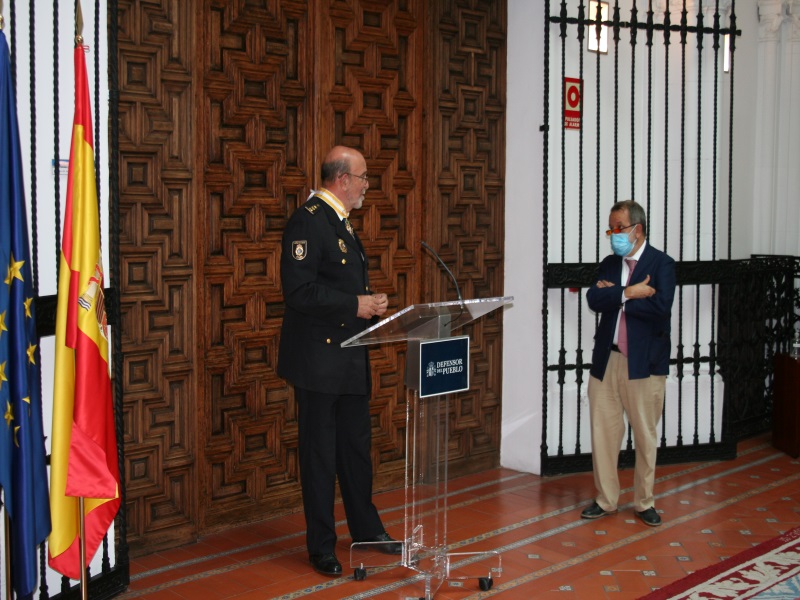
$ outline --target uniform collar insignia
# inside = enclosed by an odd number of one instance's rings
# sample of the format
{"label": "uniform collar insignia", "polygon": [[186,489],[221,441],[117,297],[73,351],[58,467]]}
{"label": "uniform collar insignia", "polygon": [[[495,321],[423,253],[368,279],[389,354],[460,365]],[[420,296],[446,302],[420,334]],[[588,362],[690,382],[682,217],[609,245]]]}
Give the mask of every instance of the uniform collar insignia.
{"label": "uniform collar insignia", "polygon": [[349,216],[349,212],[346,211],[343,203],[331,192],[324,187],[316,192],[316,195],[334,209],[341,219],[345,219]]}

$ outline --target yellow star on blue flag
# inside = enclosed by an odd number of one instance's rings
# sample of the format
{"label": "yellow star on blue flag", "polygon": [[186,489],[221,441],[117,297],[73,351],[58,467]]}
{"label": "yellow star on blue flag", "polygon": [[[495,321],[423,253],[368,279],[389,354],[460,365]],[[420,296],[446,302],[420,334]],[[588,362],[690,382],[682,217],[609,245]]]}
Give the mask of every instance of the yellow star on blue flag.
{"label": "yellow star on blue flag", "polygon": [[5,282],[9,286],[15,278],[21,281],[23,281],[21,270],[25,262],[26,261],[15,261],[12,253]]}

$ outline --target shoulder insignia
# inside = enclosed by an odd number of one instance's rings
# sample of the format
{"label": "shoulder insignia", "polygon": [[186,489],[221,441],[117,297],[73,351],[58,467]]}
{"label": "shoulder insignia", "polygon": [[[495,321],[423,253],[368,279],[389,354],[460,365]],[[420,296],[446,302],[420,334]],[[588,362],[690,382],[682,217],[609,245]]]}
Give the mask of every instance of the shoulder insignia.
{"label": "shoulder insignia", "polygon": [[297,240],[292,242],[292,255],[294,259],[299,261],[304,259],[307,255],[307,240]]}
{"label": "shoulder insignia", "polygon": [[348,253],[347,247],[344,241],[340,238],[339,237],[338,242],[340,250],[344,253]]}
{"label": "shoulder insignia", "polygon": [[309,213],[313,215],[320,209],[321,205],[319,201],[314,202],[306,203],[304,207]]}

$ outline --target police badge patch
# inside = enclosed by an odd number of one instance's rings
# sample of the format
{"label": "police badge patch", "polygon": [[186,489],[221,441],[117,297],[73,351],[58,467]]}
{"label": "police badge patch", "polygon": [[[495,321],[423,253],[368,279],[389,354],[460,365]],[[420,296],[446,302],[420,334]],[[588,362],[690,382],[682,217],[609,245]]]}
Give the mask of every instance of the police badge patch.
{"label": "police badge patch", "polygon": [[348,252],[347,247],[344,241],[340,238],[338,241],[339,247],[341,251],[341,252],[346,253]]}
{"label": "police badge patch", "polygon": [[307,240],[297,240],[292,242],[292,255],[295,260],[302,260],[306,257],[307,253]]}

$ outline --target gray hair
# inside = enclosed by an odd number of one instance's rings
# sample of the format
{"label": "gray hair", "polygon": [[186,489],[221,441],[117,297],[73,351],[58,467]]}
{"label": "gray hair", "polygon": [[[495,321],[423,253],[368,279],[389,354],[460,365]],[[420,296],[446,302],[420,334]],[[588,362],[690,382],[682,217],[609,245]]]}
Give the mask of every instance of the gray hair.
{"label": "gray hair", "polygon": [[611,209],[611,213],[617,212],[623,210],[628,210],[630,221],[630,225],[640,224],[642,228],[642,234],[646,236],[647,234],[647,220],[645,211],[641,205],[632,200],[617,201]]}
{"label": "gray hair", "polygon": [[323,163],[321,169],[321,180],[323,185],[327,185],[340,176],[350,171],[350,163],[349,159],[345,157],[328,161]]}

